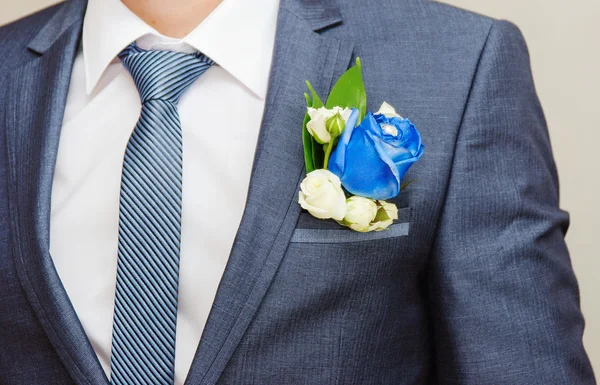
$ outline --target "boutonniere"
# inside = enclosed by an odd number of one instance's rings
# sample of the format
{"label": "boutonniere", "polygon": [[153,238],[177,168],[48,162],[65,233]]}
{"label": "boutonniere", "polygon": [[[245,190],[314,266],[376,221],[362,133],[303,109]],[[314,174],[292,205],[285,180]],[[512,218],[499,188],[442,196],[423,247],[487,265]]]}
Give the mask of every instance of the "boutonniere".
{"label": "boutonniere", "polygon": [[380,231],[389,227],[398,217],[398,210],[395,204],[385,201],[396,197],[411,182],[403,182],[403,177],[413,163],[421,157],[424,149],[419,132],[409,120],[401,117],[392,106],[384,102],[377,113],[367,112],[367,100],[360,59],[356,58],[356,64],[341,76],[324,103],[307,80],[307,85],[310,92],[306,94],[307,110],[302,129],[305,162],[307,174],[301,185],[299,204],[313,216],[320,219],[333,219],[342,225],[359,232]]}

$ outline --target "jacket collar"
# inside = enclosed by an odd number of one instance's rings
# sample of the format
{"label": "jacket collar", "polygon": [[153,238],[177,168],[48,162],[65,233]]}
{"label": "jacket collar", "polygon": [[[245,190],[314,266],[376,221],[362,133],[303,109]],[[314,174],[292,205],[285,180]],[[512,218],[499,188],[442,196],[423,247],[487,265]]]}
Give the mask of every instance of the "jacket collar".
{"label": "jacket collar", "polygon": [[343,21],[340,9],[336,2],[332,0],[281,0],[281,8],[285,9],[308,24],[312,30],[316,32],[338,25]]}
{"label": "jacket collar", "polygon": [[61,39],[65,33],[72,35],[74,34],[79,35],[81,32],[81,25],[84,14],[87,0],[68,0],[60,8],[28,44],[27,48],[41,55],[45,53],[52,47],[54,43]]}

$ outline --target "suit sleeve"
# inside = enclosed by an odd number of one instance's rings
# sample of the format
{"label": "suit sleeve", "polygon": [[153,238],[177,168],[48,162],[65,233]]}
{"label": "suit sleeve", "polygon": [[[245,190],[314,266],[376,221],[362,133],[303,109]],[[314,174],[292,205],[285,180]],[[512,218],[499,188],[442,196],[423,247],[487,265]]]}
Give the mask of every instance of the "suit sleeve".
{"label": "suit sleeve", "polygon": [[434,332],[438,384],[508,385],[595,384],[594,375],[582,344],[584,321],[580,309],[578,287],[564,238],[569,222],[569,215],[559,209],[558,180],[544,116],[534,88],[527,48],[521,33],[511,22],[499,21],[492,26],[478,65],[457,139],[450,179],[431,259],[429,289]]}

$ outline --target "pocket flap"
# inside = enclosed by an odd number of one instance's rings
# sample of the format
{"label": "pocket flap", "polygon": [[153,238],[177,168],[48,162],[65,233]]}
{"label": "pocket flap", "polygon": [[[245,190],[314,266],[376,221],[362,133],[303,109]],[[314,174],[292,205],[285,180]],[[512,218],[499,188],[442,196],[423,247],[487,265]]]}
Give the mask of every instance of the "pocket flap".
{"label": "pocket flap", "polygon": [[332,220],[320,220],[305,212],[301,213],[297,228],[295,229],[290,242],[293,243],[342,243],[366,241],[405,236],[409,235],[411,209],[407,207],[399,209],[399,219],[387,229],[382,231],[376,232],[360,233],[338,224]]}

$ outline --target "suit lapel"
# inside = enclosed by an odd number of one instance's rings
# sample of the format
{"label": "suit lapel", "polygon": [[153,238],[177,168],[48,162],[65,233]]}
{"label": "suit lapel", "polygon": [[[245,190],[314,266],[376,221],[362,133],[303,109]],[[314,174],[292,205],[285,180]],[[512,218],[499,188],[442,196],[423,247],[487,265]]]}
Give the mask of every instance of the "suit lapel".
{"label": "suit lapel", "polygon": [[52,181],[64,111],[74,57],[78,46],[85,5],[84,0],[73,0],[65,2],[27,47],[36,57],[9,74],[6,103],[6,118],[5,122],[9,165],[9,206],[11,213],[11,247],[14,260],[22,286],[44,330],[66,368],[76,383],[94,385],[107,384],[107,380],[58,276],[49,253],[49,234]]}
{"label": "suit lapel", "polygon": [[[351,62],[352,48],[350,43],[325,38],[313,31],[341,22],[338,10],[326,5],[329,1],[306,1],[306,5],[293,1],[282,1],[278,21],[274,55],[266,104],[256,152],[246,207],[233,247],[199,346],[185,384],[215,384],[244,334],[269,287],[287,247],[300,212],[297,197],[298,186],[304,174],[304,165],[301,138],[301,128],[306,106],[303,94],[306,90],[305,81],[309,80],[323,95],[331,88],[333,81],[345,71]],[[302,11],[310,17],[306,21],[299,17]]]}
{"label": "suit lapel", "polygon": [[[325,38],[314,32],[341,22],[339,11],[329,0],[282,0],[269,88],[245,211],[220,285],[190,372],[185,384],[215,384],[258,309],[283,256],[300,212],[296,199],[298,186],[304,174],[300,127],[305,111],[305,80],[310,80],[318,91],[325,95],[334,81],[351,63],[352,47],[350,43]],[[86,0],[70,0],[64,4],[27,47],[39,56],[13,71],[8,78],[5,122],[9,168],[9,206],[11,214],[11,250],[21,283],[44,330],[66,368],[77,384],[106,385],[108,381],[92,348],[56,271],[49,253],[49,235],[52,182],[62,122],[73,62],[79,41]]]}

